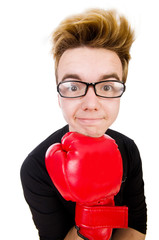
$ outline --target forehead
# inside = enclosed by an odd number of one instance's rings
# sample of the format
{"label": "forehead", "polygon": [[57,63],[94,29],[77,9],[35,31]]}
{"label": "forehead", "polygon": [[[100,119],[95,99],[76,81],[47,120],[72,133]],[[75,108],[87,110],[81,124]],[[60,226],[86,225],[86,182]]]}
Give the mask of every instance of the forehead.
{"label": "forehead", "polygon": [[114,52],[106,49],[100,48],[78,47],[80,48],[70,49],[65,51],[61,57],[58,65],[57,74],[58,78],[58,82],[62,81],[63,77],[66,75],[78,75],[81,80],[86,81],[94,81],[94,82],[99,80],[101,76],[108,75],[114,75],[116,74],[121,81],[122,79],[122,65],[120,60],[117,54]]}

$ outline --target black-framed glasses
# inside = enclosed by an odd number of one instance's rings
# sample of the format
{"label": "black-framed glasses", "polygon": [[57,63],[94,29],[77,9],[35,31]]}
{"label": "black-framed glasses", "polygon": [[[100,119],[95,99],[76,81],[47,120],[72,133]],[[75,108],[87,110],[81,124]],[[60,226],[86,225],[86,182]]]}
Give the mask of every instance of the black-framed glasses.
{"label": "black-framed glasses", "polygon": [[57,86],[57,90],[61,97],[68,98],[76,98],[80,97],[85,96],[87,92],[89,87],[92,86],[96,95],[97,96],[105,98],[118,98],[122,96],[126,88],[125,84],[123,82],[116,80],[107,80],[93,83],[89,83],[80,81],[76,81],[70,80],[71,81],[66,81],[60,82]]}

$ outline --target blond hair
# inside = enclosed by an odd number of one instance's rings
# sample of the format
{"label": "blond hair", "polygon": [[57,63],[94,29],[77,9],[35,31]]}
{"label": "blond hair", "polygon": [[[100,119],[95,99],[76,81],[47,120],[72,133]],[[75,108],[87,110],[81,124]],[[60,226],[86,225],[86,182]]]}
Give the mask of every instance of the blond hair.
{"label": "blond hair", "polygon": [[126,18],[117,14],[115,10],[108,10],[108,11],[101,9],[92,9],[80,14],[69,17],[62,21],[53,34],[52,37],[53,46],[52,51],[55,61],[55,67],[56,79],[57,77],[57,69],[59,61],[62,55],[66,50],[83,46],[86,46],[96,48],[103,48],[114,51],[119,57],[121,61],[123,70],[123,77],[122,81],[126,82],[128,71],[128,64],[131,57],[130,54],[130,49],[132,44],[134,40],[134,32],[131,28]]}

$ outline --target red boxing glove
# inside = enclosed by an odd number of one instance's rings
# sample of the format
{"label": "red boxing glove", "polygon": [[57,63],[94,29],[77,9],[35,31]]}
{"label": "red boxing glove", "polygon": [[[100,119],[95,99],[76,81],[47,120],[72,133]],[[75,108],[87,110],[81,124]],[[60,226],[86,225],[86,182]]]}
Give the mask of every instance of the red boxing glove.
{"label": "red boxing glove", "polygon": [[53,182],[61,194],[66,200],[70,200],[76,202],[76,211],[75,216],[76,228],[78,229],[78,233],[82,238],[92,240],[108,240],[111,236],[113,228],[126,228],[128,224],[128,211],[127,207],[114,207],[114,196],[119,192],[121,184],[123,172],[122,158],[114,140],[107,135],[97,138],[88,137],[78,133],[72,132],[68,132],[62,139],[61,143],[53,144],[47,151],[45,161],[47,170]]}

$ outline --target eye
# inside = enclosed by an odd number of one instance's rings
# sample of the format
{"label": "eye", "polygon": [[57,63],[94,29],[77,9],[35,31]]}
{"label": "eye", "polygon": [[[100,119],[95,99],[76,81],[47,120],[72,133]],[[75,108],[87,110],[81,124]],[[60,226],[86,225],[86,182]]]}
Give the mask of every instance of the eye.
{"label": "eye", "polygon": [[69,88],[70,91],[74,92],[78,90],[78,87],[75,85],[71,85]]}
{"label": "eye", "polygon": [[107,84],[103,86],[102,89],[104,91],[111,91],[112,90],[112,86]]}

